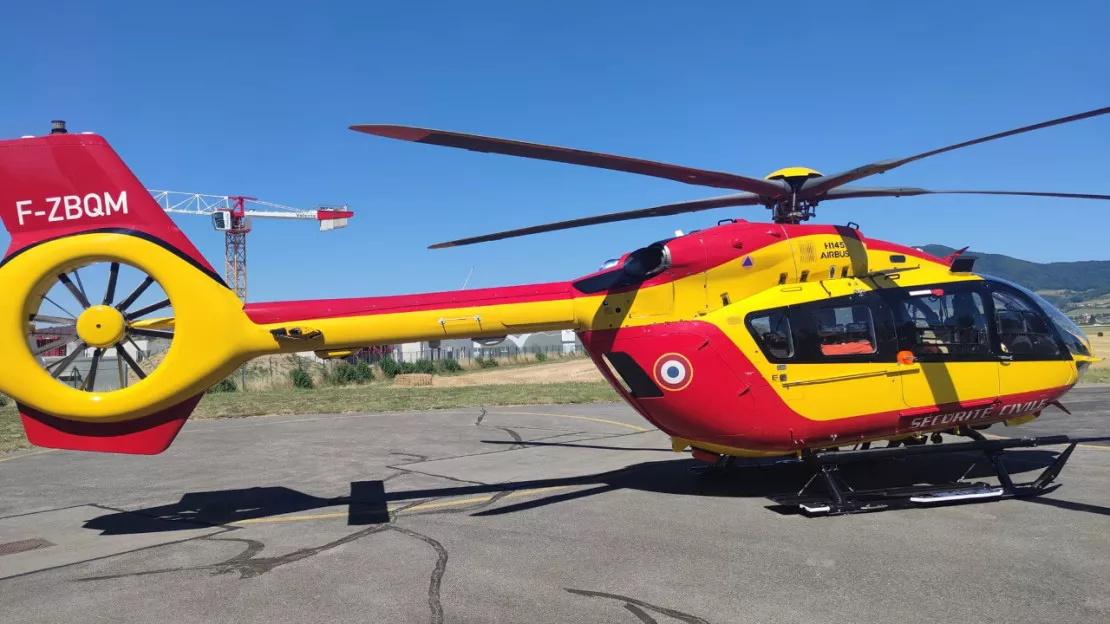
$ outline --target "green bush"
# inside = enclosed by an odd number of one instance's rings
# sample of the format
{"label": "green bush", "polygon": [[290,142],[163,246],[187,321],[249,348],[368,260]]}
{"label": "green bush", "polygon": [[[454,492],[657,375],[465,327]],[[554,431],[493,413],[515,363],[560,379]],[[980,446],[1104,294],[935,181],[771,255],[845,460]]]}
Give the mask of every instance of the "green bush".
{"label": "green bush", "polygon": [[366,383],[373,380],[373,372],[369,365],[365,362],[360,361],[355,364],[351,364],[347,362],[341,362],[328,374],[328,382],[334,385],[345,385]]}
{"label": "green bush", "polygon": [[452,373],[461,372],[463,369],[456,359],[446,358],[439,361],[438,367],[441,372]]}
{"label": "green bush", "polygon": [[236,392],[238,389],[237,385],[233,379],[229,378],[224,378],[206,390],[206,393],[229,392]]}
{"label": "green bush", "polygon": [[364,361],[359,361],[355,366],[355,376],[359,383],[366,383],[374,380],[374,374],[370,365]]}
{"label": "green bush", "polygon": [[413,363],[413,372],[423,374],[435,374],[435,366],[432,360],[425,359],[421,359]]}
{"label": "green bush", "polygon": [[297,368],[290,371],[290,378],[295,388],[308,389],[313,389],[315,386],[313,379],[305,370]]}
{"label": "green bush", "polygon": [[392,378],[400,372],[400,365],[392,357],[386,356],[380,360],[379,365],[384,378]]}
{"label": "green bush", "polygon": [[480,368],[486,369],[489,368],[494,368],[499,366],[499,362],[491,356],[487,358],[481,358],[475,359]]}
{"label": "green bush", "polygon": [[535,355],[535,359],[539,362],[543,362],[547,360],[548,358],[547,354],[544,352],[537,352]]}

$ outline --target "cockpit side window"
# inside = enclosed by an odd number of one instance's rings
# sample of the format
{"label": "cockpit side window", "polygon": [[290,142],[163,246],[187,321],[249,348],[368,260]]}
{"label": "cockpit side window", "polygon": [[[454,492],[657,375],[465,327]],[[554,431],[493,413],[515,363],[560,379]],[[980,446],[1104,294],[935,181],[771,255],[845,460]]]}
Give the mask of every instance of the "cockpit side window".
{"label": "cockpit side window", "polygon": [[877,353],[878,347],[871,311],[867,305],[843,305],[845,306],[819,308],[812,311],[816,337],[821,355],[826,356],[865,355]]}
{"label": "cockpit side window", "polygon": [[783,310],[777,310],[758,314],[749,318],[749,328],[760,347],[771,361],[788,359],[794,357],[794,348],[790,322],[787,312]]}
{"label": "cockpit side window", "polygon": [[1020,293],[1026,300],[1031,302],[1029,307],[1039,308],[1056,330],[1060,338],[1064,341],[1064,345],[1071,355],[1086,356],[1091,356],[1091,345],[1083,331],[1070,319],[1044,298],[1032,291],[1018,284],[995,277],[982,276],[992,283],[994,288],[1010,293],[1010,299],[1016,298],[1021,299],[1016,293]]}
{"label": "cockpit side window", "polygon": [[1062,353],[1055,335],[1048,325],[1044,316],[1016,295],[997,289],[993,294],[996,321],[1000,342],[1000,346],[1004,354],[1056,358]]}
{"label": "cockpit side window", "polygon": [[991,347],[989,326],[983,295],[975,290],[960,288],[947,291],[941,288],[907,292],[899,307],[901,312],[900,327],[901,349],[910,351],[923,359],[982,359],[991,357]]}

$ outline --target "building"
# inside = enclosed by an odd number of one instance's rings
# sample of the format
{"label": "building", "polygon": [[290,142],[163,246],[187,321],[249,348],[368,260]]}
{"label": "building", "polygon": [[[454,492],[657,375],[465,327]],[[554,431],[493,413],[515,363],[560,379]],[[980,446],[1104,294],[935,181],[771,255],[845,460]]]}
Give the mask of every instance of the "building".
{"label": "building", "polygon": [[[128,383],[128,379],[134,376],[128,365],[117,355],[115,348],[108,348],[102,354],[92,390],[104,392],[118,389]],[[95,348],[87,347],[70,362],[65,367],[56,378],[72,387],[82,387],[90,372]],[[141,366],[147,359],[166,350],[170,344],[167,340],[133,340],[124,346],[126,353]],[[79,347],[79,343],[71,343],[47,351],[39,356],[44,367],[49,367],[71,355]],[[36,336],[36,343],[40,346],[56,340],[58,336]]]}
{"label": "building", "polygon": [[399,345],[392,345],[392,354],[400,361],[414,361],[422,359],[449,359],[464,360],[480,358],[502,358],[542,352],[549,354],[569,354],[585,352],[575,332],[568,330],[512,335],[503,338],[478,341],[470,339],[459,339],[406,343]]}

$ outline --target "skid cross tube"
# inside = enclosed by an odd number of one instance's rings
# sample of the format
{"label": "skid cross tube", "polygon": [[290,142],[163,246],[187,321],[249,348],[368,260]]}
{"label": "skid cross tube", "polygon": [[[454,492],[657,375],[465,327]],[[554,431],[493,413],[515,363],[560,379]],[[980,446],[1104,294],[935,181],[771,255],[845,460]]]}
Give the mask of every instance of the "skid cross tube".
{"label": "skid cross tube", "polygon": [[[1044,493],[1060,473],[1079,443],[1110,441],[1110,437],[1073,438],[1064,435],[1051,436],[977,440],[965,442],[846,451],[819,451],[805,455],[802,461],[815,469],[814,474],[796,494],[771,497],[779,505],[798,508],[808,515],[835,515],[914,506],[948,504],[1033,496]],[[956,454],[967,452],[981,452],[989,461],[999,481],[999,485],[962,482],[855,490],[837,476],[840,465],[875,460],[922,455]],[[1005,465],[1003,455],[1006,449],[1061,445],[1069,445],[1032,482],[1015,484]],[[806,494],[818,479],[825,486],[825,494]]]}

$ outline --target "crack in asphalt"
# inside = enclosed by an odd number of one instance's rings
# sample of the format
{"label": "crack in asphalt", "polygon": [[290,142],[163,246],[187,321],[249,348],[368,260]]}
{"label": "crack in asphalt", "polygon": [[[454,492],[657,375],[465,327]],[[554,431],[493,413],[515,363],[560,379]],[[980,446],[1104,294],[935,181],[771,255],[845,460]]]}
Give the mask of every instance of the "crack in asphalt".
{"label": "crack in asphalt", "polygon": [[470,485],[490,485],[483,482],[462,479],[435,474],[412,469],[403,468],[396,466],[385,466],[388,468],[400,471],[397,476],[402,476],[407,474],[414,475],[418,475],[439,478],[450,481]]}
{"label": "crack in asphalt", "polygon": [[[303,548],[281,555],[269,557],[262,555],[267,547],[262,540],[225,536],[244,527],[184,518],[169,520],[138,510],[132,511],[94,504],[90,506],[116,513],[133,515],[147,519],[188,524],[201,528],[222,529],[219,533],[141,548],[55,567],[50,569],[64,568],[186,542],[201,541],[216,543],[238,543],[244,547],[240,552],[222,561],[203,565],[171,567],[77,578],[76,583],[193,571],[208,571],[211,576],[237,574],[240,580],[256,578],[288,564],[297,562],[368,537],[392,531],[424,543],[436,553],[436,561],[429,577],[427,601],[431,624],[443,624],[444,618],[441,591],[449,557],[448,549],[435,538],[397,524],[397,515],[411,508],[429,504],[448,497],[431,497],[414,501],[388,512],[388,522],[364,528],[321,545]],[[605,597],[624,601],[626,609],[642,623],[657,624],[647,610],[670,616],[685,622],[697,624],[706,621],[690,615],[622,596],[566,588],[568,592],[594,597]],[[423,472],[403,466],[430,461],[427,455],[399,451],[389,453],[413,461],[385,467],[393,472],[380,480],[384,482],[407,475],[419,475],[468,485],[487,486],[491,484]],[[503,498],[512,494],[512,490],[502,490],[485,499],[470,504],[412,512],[412,516],[470,513],[496,505]],[[475,421],[474,426],[501,430],[513,439],[510,448],[495,452],[504,452],[527,448],[523,437],[513,428],[483,424],[488,412],[483,408]],[[563,431],[537,440],[588,433]],[[585,439],[602,439],[636,434],[615,434]],[[488,453],[474,453],[437,459],[453,459]]]}
{"label": "crack in asphalt", "polygon": [[658,624],[657,621],[641,608],[631,603],[627,603],[623,606],[639,619],[644,624]]}
{"label": "crack in asphalt", "polygon": [[651,604],[644,601],[616,594],[570,588],[563,588],[567,592],[588,597],[606,598],[625,602],[625,608],[640,618],[641,622],[654,623],[654,619],[643,610],[647,609],[689,624],[710,624],[708,621],[696,616],[679,611]]}
{"label": "crack in asphalt", "polygon": [[393,525],[393,530],[422,541],[432,547],[437,555],[436,565],[431,575],[428,591],[428,602],[431,613],[431,624],[442,624],[444,618],[442,605],[440,596],[442,580],[445,573],[448,559],[448,550],[438,541],[421,533]]}
{"label": "crack in asphalt", "polygon": [[515,443],[507,450],[511,451],[527,447],[522,443],[524,442],[522,436],[517,432],[507,427],[501,426],[497,426],[496,428],[509,434]]}
{"label": "crack in asphalt", "polygon": [[405,452],[390,452],[389,455],[397,455],[409,457],[416,458],[414,461],[406,463],[419,463],[429,461],[429,456],[425,455],[418,454]]}
{"label": "crack in asphalt", "polygon": [[197,566],[184,566],[108,575],[84,577],[74,580],[81,582],[116,579],[187,571],[210,571],[213,576],[238,572],[240,579],[254,578],[284,565],[305,559],[312,556],[388,529],[391,525],[378,525],[357,531],[322,545],[296,550],[281,556],[269,557],[256,557],[265,548],[265,544],[255,540],[232,538],[200,538],[206,541],[234,541],[248,544],[244,550],[230,558],[216,563]]}

